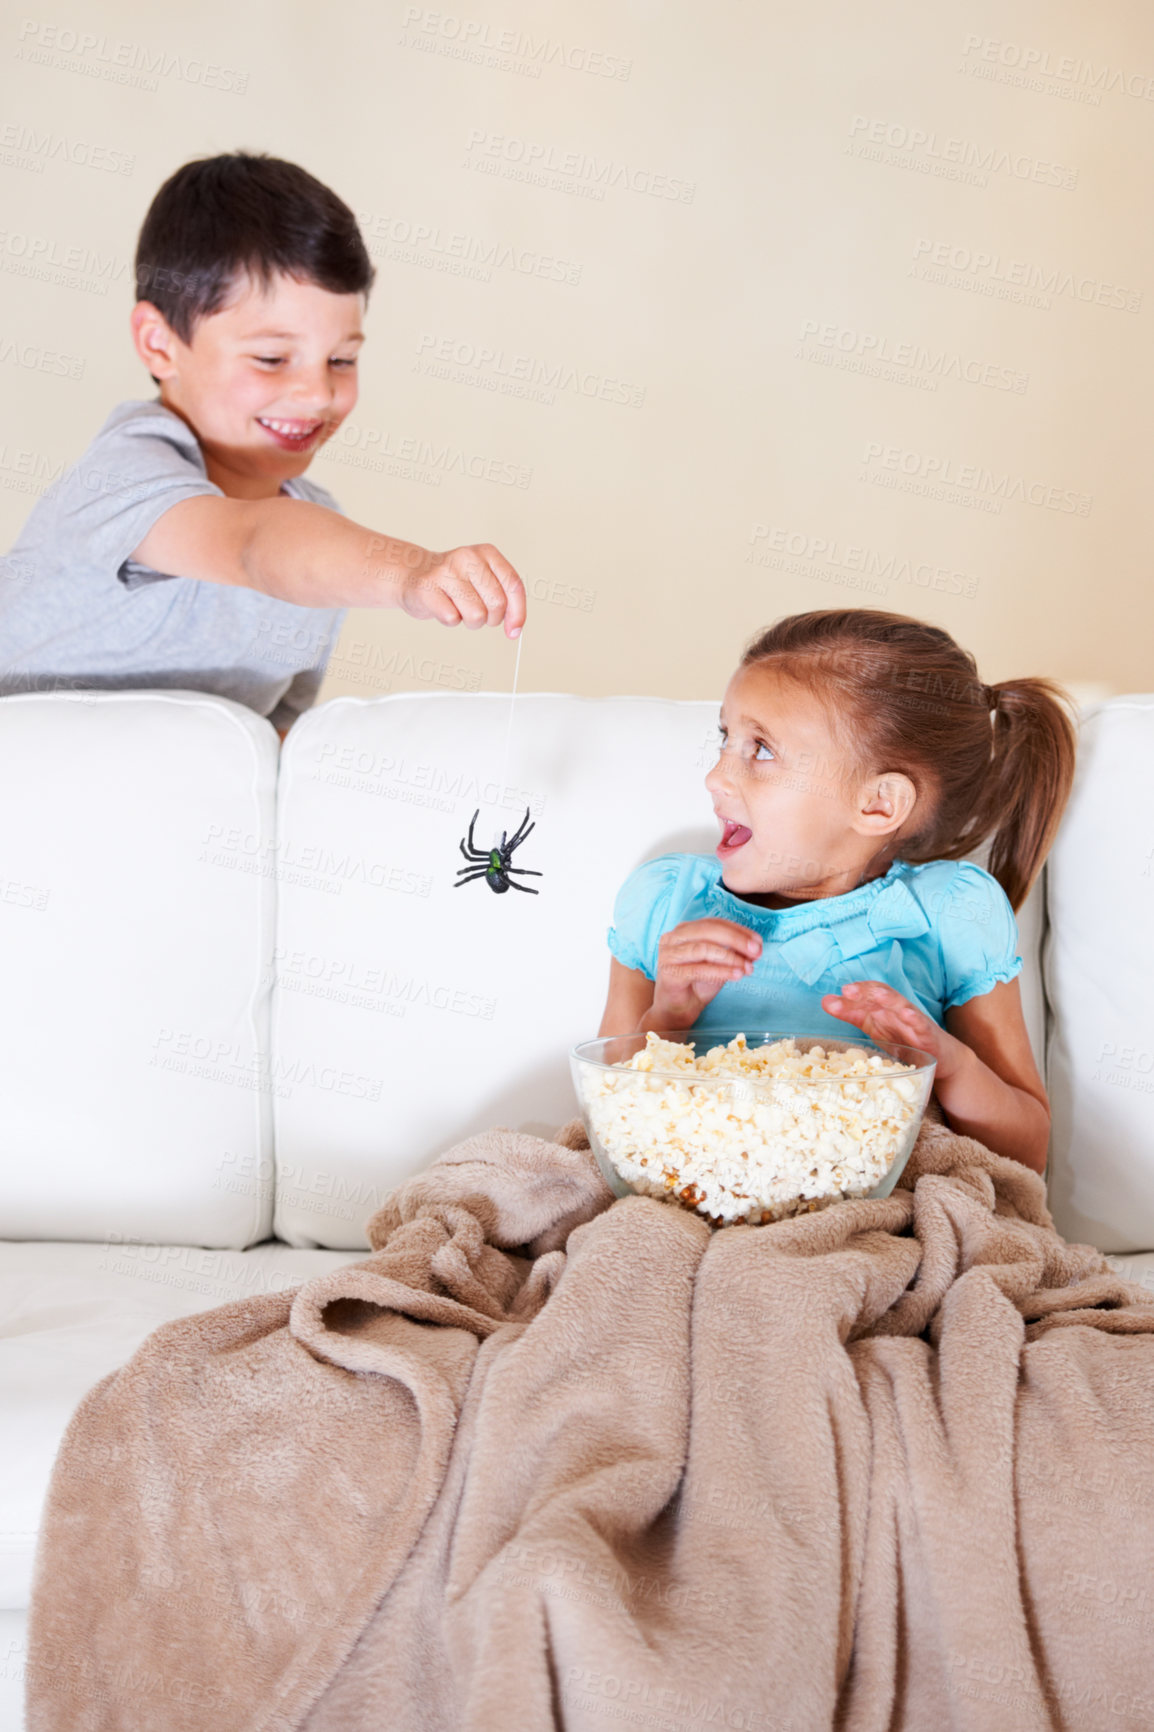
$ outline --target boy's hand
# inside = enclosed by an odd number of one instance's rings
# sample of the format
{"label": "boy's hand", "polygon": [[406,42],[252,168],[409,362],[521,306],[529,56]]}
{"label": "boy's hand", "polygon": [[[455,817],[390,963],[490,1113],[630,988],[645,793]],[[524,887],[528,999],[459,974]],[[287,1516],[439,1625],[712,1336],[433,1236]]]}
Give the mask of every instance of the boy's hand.
{"label": "boy's hand", "polygon": [[504,623],[506,635],[511,639],[518,636],[526,618],[526,598],[523,582],[508,560],[490,543],[457,548],[446,553],[427,553],[421,563],[404,577],[400,601],[401,609],[415,619],[434,618],[446,626],[463,623],[468,630]]}
{"label": "boy's hand", "polygon": [[937,1060],[935,1083],[947,1080],[968,1052],[964,1044],[890,987],[874,980],[848,983],[839,994],[827,994],[821,999],[822,1008],[830,1014],[854,1025],[871,1040],[908,1045],[926,1052]]}
{"label": "boy's hand", "polygon": [[739,923],[716,917],[682,923],[661,936],[659,943],[657,969],[653,1003],[642,1022],[642,1028],[675,1029],[692,1027],[703,1009],[727,981],[739,979],[751,972],[762,947],[761,938]]}

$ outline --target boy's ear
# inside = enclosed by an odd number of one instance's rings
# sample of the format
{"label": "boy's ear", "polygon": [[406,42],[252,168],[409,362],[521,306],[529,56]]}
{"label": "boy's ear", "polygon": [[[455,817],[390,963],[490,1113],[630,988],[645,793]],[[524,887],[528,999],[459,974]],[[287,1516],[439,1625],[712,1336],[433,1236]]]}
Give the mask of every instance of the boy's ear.
{"label": "boy's ear", "polygon": [[150,301],[142,300],[135,303],[130,320],[130,328],[137,353],[152,377],[158,383],[173,376],[177,370],[176,346],[179,340],[158,308]]}
{"label": "boy's ear", "polygon": [[863,785],[854,828],[861,833],[880,837],[897,832],[904,826],[914,809],[917,797],[915,785],[909,777],[900,772],[886,772],[872,778]]}

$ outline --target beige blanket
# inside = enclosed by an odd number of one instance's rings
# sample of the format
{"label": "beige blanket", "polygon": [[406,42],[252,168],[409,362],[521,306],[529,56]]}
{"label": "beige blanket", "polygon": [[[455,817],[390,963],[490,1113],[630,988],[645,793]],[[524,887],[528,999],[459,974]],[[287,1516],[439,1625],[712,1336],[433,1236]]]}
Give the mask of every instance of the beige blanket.
{"label": "beige blanket", "polygon": [[500,1130],[468,1140],[399,1191],[369,1224],[374,1255],[282,1294],[250,1298],[163,1326],[80,1404],[57,1457],[41,1534],[30,1629],[28,1732],[506,1732],[739,1729],[743,1732],[1141,1730],[1154,1725],[1154,1301],[1092,1251],[1056,1236],[1035,1174],[927,1122],[903,1180],[889,1200],[848,1202],[793,1221],[716,1231],[678,1209],[640,1198],[611,1202],[575,1123],[552,1142]]}

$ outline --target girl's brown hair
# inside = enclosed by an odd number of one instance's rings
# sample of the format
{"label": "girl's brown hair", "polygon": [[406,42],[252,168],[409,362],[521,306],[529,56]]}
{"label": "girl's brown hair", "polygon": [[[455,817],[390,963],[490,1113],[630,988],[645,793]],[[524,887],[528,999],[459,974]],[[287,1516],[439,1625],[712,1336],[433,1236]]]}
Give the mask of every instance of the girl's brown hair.
{"label": "girl's brown hair", "polygon": [[1022,678],[987,687],[979,679],[974,658],[941,629],[907,616],[878,610],[839,609],[793,615],[777,622],[750,642],[740,665],[776,663],[782,672],[814,687],[841,721],[855,758],[873,772],[892,770],[909,775],[918,795],[911,832],[901,837],[900,857],[912,863],[963,858],[992,836],[988,866],[1016,911],[1022,905],[1051,845],[1072,784],[1075,755],[1075,733],[1070,695],[1048,678]]}

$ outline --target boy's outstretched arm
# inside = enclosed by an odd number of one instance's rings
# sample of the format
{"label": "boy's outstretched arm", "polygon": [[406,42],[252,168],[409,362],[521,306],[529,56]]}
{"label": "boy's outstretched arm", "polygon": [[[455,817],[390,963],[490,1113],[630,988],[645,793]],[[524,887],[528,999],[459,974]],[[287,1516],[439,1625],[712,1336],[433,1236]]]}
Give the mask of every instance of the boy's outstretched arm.
{"label": "boy's outstretched arm", "polygon": [[254,500],[202,497],[181,500],[163,513],[130,557],[164,574],[250,588],[295,605],[318,607],[399,607],[412,617],[473,629],[503,623],[507,637],[518,635],[527,615],[524,585],[511,564],[489,543],[437,553],[368,529],[321,505],[288,497]]}

